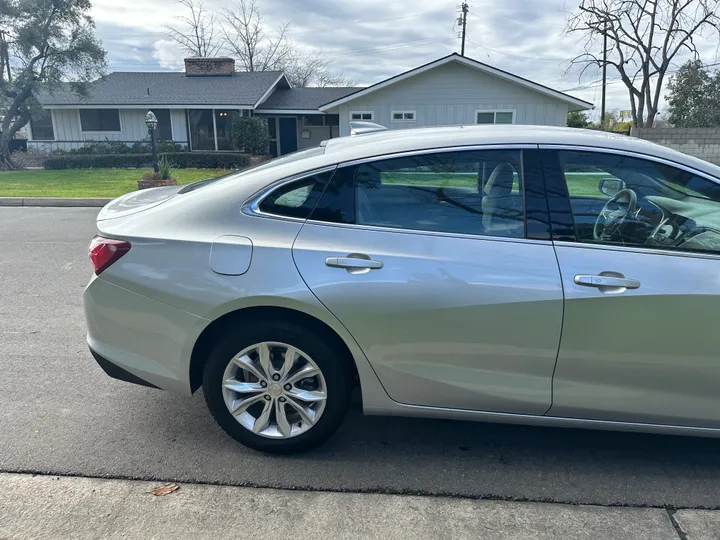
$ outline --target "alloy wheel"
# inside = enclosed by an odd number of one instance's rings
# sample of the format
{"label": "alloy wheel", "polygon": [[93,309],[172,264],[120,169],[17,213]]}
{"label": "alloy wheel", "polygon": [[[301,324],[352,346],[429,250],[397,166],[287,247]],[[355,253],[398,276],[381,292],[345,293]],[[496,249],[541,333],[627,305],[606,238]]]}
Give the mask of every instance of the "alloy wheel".
{"label": "alloy wheel", "polygon": [[285,439],[297,436],[309,430],[318,422],[324,411],[327,398],[326,382],[320,368],[309,356],[293,346],[277,342],[261,342],[246,348],[232,358],[225,370],[222,380],[222,389],[225,405],[238,423],[251,432],[264,437],[276,439]]}

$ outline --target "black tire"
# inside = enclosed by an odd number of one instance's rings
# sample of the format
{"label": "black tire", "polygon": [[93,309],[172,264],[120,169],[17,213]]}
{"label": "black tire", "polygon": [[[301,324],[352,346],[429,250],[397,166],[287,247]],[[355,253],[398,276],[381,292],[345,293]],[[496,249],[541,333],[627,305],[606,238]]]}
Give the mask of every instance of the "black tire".
{"label": "black tire", "polygon": [[[352,390],[352,378],[347,359],[333,350],[326,340],[305,328],[295,324],[279,321],[255,321],[239,330],[231,327],[209,356],[203,373],[203,391],[208,408],[216,421],[231,437],[246,446],[262,452],[278,454],[288,454],[306,451],[320,445],[330,438],[343,420],[348,409]],[[327,397],[324,411],[317,423],[305,432],[287,439],[272,439],[253,433],[241,425],[229,411],[223,398],[222,379],[226,368],[234,356],[247,347],[262,342],[281,342],[298,348],[311,357],[320,369],[325,380]]]}

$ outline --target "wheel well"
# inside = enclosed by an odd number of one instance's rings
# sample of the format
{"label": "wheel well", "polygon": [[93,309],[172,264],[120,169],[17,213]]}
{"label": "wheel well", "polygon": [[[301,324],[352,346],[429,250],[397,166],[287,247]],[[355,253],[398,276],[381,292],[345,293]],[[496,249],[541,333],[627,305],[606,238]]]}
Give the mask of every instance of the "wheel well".
{"label": "wheel well", "polygon": [[204,367],[208,357],[218,339],[229,326],[238,324],[245,320],[256,322],[263,319],[268,320],[289,322],[308,328],[332,343],[333,349],[346,359],[353,371],[352,375],[355,381],[359,380],[355,363],[352,354],[343,339],[328,325],[316,318],[296,310],[277,307],[250,307],[228,313],[215,320],[205,328],[197,340],[193,348],[190,365],[190,385],[193,393],[201,387]]}

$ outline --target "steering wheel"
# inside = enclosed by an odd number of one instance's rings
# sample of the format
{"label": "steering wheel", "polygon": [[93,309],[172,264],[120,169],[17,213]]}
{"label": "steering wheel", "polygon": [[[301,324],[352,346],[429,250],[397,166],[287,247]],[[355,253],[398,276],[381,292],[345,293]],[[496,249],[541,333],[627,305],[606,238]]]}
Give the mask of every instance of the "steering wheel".
{"label": "steering wheel", "polygon": [[594,225],[593,234],[595,240],[610,240],[619,230],[628,216],[637,210],[637,194],[631,189],[622,189],[605,204]]}

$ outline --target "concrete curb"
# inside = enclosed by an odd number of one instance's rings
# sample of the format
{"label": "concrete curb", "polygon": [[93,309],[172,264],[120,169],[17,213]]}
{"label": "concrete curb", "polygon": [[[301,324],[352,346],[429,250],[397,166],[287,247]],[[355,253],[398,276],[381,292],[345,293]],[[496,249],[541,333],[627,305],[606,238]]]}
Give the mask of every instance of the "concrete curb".
{"label": "concrete curb", "polygon": [[0,207],[5,207],[9,206],[16,207],[102,207],[114,199],[110,198],[68,198],[46,197],[0,197]]}

